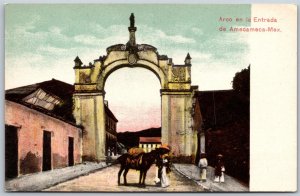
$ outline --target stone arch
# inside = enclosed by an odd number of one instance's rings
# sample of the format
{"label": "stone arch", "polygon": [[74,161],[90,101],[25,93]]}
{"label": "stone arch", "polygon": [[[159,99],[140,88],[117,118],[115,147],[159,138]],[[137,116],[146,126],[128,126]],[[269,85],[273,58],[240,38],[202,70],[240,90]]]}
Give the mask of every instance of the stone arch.
{"label": "stone arch", "polygon": [[125,44],[119,44],[111,46],[107,48],[107,54],[98,58],[85,67],[78,56],[74,59],[75,80],[74,107],[73,114],[77,124],[84,127],[83,142],[83,160],[105,160],[105,140],[106,136],[104,99],[105,93],[104,89],[106,80],[110,74],[119,69],[125,67],[140,67],[145,68],[154,73],[160,81],[161,87],[160,93],[161,93],[161,136],[162,143],[169,144],[172,148],[173,153],[177,156],[184,156],[195,157],[197,149],[197,131],[194,126],[193,112],[195,99],[194,95],[198,88],[197,86],[191,86],[191,58],[188,53],[182,65],[175,65],[172,61],[172,59],[165,55],[159,55],[156,48],[150,45],[144,44],[136,44],[135,37],[135,32],[137,28],[134,25],[134,21],[131,21],[129,29],[129,41]]}
{"label": "stone arch", "polygon": [[154,73],[159,80],[161,85],[161,89],[164,89],[167,85],[167,77],[166,75],[159,66],[151,62],[144,60],[139,60],[136,64],[132,65],[128,64],[127,58],[126,60],[122,59],[123,60],[118,60],[111,63],[106,66],[99,75],[97,82],[97,89],[102,90],[104,90],[105,84],[106,81],[110,74],[117,70],[125,67],[134,68],[144,68]]}

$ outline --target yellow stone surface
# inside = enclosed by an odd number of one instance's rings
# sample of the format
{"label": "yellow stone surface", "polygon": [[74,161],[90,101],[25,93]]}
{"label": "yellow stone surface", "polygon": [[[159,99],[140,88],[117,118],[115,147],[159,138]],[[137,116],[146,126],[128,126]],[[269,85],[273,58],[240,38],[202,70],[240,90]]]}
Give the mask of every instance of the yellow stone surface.
{"label": "yellow stone surface", "polygon": [[129,51],[110,51],[107,55],[104,61],[96,61],[92,67],[88,68],[75,68],[75,81],[74,108],[73,112],[77,124],[84,126],[85,133],[83,136],[83,155],[90,156],[97,160],[101,160],[105,158],[105,116],[103,99],[103,94],[95,94],[95,92],[104,92],[105,81],[111,73],[118,69],[125,67],[140,67],[148,69],[156,75],[160,81],[162,90],[161,97],[161,108],[162,136],[161,141],[172,146],[175,155],[195,156],[197,148],[197,131],[194,127],[192,118],[193,100],[193,92],[198,89],[191,90],[191,66],[179,65],[174,66],[170,60],[159,60],[157,53],[151,50],[143,50],[137,52],[136,64],[129,64],[128,59]]}

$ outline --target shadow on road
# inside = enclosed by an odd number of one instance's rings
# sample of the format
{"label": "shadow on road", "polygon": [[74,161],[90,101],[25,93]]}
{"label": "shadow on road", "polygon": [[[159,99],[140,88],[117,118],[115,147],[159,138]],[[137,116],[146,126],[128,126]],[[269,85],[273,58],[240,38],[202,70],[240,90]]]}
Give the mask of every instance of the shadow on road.
{"label": "shadow on road", "polygon": [[127,183],[127,185],[121,184],[117,186],[130,187],[130,186],[140,188],[153,187],[160,187],[156,185],[145,184],[147,185],[141,185],[137,183]]}

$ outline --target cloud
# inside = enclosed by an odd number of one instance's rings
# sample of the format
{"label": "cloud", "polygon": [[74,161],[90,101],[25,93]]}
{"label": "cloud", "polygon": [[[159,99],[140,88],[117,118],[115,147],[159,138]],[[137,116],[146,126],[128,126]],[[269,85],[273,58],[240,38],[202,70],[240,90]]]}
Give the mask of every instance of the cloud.
{"label": "cloud", "polygon": [[[94,32],[89,32],[92,34],[83,34],[75,36],[74,39],[77,43],[88,45],[93,45],[98,44],[102,46],[108,47],[108,46],[116,44],[121,43],[125,44],[129,39],[129,33],[127,29],[127,26],[123,25],[112,25],[106,28],[105,28],[98,24],[92,24],[90,25]],[[159,40],[163,40],[165,44],[182,44],[193,43],[197,42],[194,39],[177,34],[172,35],[168,34],[163,31],[159,29],[150,27],[146,25],[141,25],[136,33],[136,38],[138,43],[145,43],[151,41],[153,45],[159,45]]]}
{"label": "cloud", "polygon": [[60,49],[60,52],[63,49],[68,49],[72,47],[72,43],[74,43],[73,38],[62,34],[62,30],[59,27],[53,26],[48,29],[48,31],[40,31],[36,29],[34,23],[30,22],[22,26],[17,26],[15,30],[11,29],[7,29],[5,38],[6,44],[5,50],[7,55],[16,56],[23,55],[31,53],[36,54],[40,52],[44,53],[45,55],[53,54],[57,55],[58,52],[53,53],[54,51],[53,49],[56,48]]}
{"label": "cloud", "polygon": [[[36,27],[37,22],[41,21],[40,20],[40,16],[36,14],[31,16],[31,19],[28,19],[28,22],[24,23],[21,25],[16,25],[12,26],[13,31],[18,32],[22,32],[20,33],[35,29]],[[6,29],[10,27],[8,24],[6,27]]]}
{"label": "cloud", "polygon": [[52,79],[53,78],[73,84],[75,80],[75,76],[73,68],[74,64],[73,57],[61,57],[53,59],[50,59],[42,55],[36,54],[35,55],[31,54],[26,54],[16,57],[9,57],[5,59],[5,89],[15,88],[15,87],[27,85]]}
{"label": "cloud", "polygon": [[238,33],[232,32],[228,32],[226,33],[222,33],[217,35],[215,39],[222,41],[222,43],[242,43],[246,45],[248,44],[249,40],[249,34],[247,33]]}
{"label": "cloud", "polygon": [[75,41],[82,44],[91,45],[95,45],[95,44],[100,42],[100,39],[95,37],[96,36],[86,35],[79,35],[74,37],[74,41]]}
{"label": "cloud", "polygon": [[176,49],[173,49],[169,50],[168,55],[168,57],[173,59],[173,63],[176,64],[183,64],[185,59],[187,55],[187,53],[189,53],[192,59],[192,64],[196,64],[199,62],[203,61],[207,62],[212,58],[212,54],[208,53],[201,52],[194,50],[186,50],[186,51],[178,49],[174,48]]}
{"label": "cloud", "polygon": [[63,55],[68,52],[69,52],[69,50],[64,48],[53,47],[53,46],[48,45],[46,46],[42,46],[37,50],[39,54],[50,53],[52,55],[58,56]]}
{"label": "cloud", "polygon": [[201,35],[203,35],[203,30],[201,29],[196,27],[192,27],[191,30],[194,34]]}
{"label": "cloud", "polygon": [[[98,24],[90,24],[91,31],[72,36],[63,33],[67,31],[57,26],[50,26],[47,31],[40,31],[35,28],[35,24],[39,19],[37,16],[36,19],[21,26],[19,26],[12,31],[6,31],[6,38],[8,42],[12,43],[6,52],[6,58],[14,60],[9,63],[12,67],[16,68],[20,66],[20,62],[24,62],[23,66],[30,68],[47,64],[48,69],[56,69],[57,65],[68,66],[72,66],[74,58],[78,55],[82,60],[84,64],[87,64],[100,56],[106,54],[106,48],[112,45],[120,43],[125,44],[129,38],[129,34],[126,25],[112,25],[108,27],[104,27]],[[204,72],[214,74],[211,70],[221,69],[225,75],[231,75],[233,71],[226,73],[231,67],[236,69],[249,64],[247,57],[247,52],[246,48],[248,38],[246,34],[227,33],[223,34],[218,34],[213,38],[202,43],[194,38],[181,34],[171,33],[167,33],[160,29],[145,25],[141,25],[136,33],[137,43],[147,43],[157,47],[160,54],[166,54],[172,59],[175,64],[183,64],[188,51],[192,58],[192,73],[195,73],[195,82],[200,82],[199,75],[203,78],[209,78],[209,74],[203,75]],[[194,27],[190,31],[195,34],[199,34],[203,33],[200,28]],[[241,51],[239,47],[233,48],[229,48],[235,44],[240,44],[245,51]],[[209,81],[205,86],[209,86]],[[8,70],[13,68],[7,67]],[[40,74],[46,74],[46,72]]]}
{"label": "cloud", "polygon": [[125,25],[111,25],[107,27],[102,27],[104,26],[97,24],[99,23],[90,23],[90,27],[94,32],[95,33],[101,37],[106,37],[110,35],[109,33],[113,33],[118,35],[123,34],[126,32],[128,32],[128,27]]}
{"label": "cloud", "polygon": [[49,32],[57,35],[61,35],[61,31],[62,31],[59,27],[55,26],[53,26],[49,28]]}
{"label": "cloud", "polygon": [[5,89],[14,88],[12,87],[22,86],[26,84],[30,84],[35,83],[37,82],[38,78],[43,77],[43,73],[41,71],[41,65],[45,64],[45,59],[42,55],[36,54],[24,54],[26,55],[21,55],[17,57],[9,57],[5,58]]}
{"label": "cloud", "polygon": [[185,37],[181,35],[168,35],[164,32],[160,30],[155,30],[153,33],[153,35],[157,35],[158,38],[161,39],[174,42],[177,43],[195,43],[195,40],[191,38]]}
{"label": "cloud", "polygon": [[74,41],[78,43],[83,44],[87,46],[102,47],[102,48],[105,47],[105,48],[115,44],[121,43],[125,44],[127,42],[128,36],[120,35],[115,35],[112,33],[110,33],[108,37],[104,39],[101,39],[95,36],[87,34],[83,35],[79,35],[74,37]]}
{"label": "cloud", "polygon": [[182,44],[197,43],[195,42],[197,41],[192,38],[188,37],[178,34],[168,34],[165,32],[159,29],[155,28],[145,25],[141,25],[140,30],[137,36],[140,41],[141,39],[141,42],[147,42],[151,41],[157,46],[161,44],[161,41],[168,44]]}
{"label": "cloud", "polygon": [[25,53],[23,54],[22,54],[13,58],[14,57],[11,57],[5,58],[5,63],[9,69],[9,67],[25,67],[29,68],[32,67],[36,67],[37,65],[37,63],[41,63],[41,62],[45,61],[45,60],[44,56],[40,54],[30,53]]}
{"label": "cloud", "polygon": [[194,85],[198,85],[199,86],[199,90],[215,90],[228,89],[232,89],[232,85],[231,82],[236,72],[238,72],[245,68],[249,65],[248,59],[246,58],[244,59],[239,61],[233,62],[235,63],[223,61],[222,59],[218,60],[214,59],[208,59],[201,61],[192,62],[192,77],[191,77],[193,86]]}

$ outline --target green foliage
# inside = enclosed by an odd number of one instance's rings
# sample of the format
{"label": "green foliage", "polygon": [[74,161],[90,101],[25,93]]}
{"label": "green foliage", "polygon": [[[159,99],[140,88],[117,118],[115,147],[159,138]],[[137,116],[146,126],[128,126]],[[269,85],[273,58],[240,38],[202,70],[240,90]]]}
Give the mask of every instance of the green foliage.
{"label": "green foliage", "polygon": [[248,68],[244,69],[239,72],[236,73],[233,79],[232,84],[233,89],[239,94],[244,96],[249,99],[250,93],[250,66],[249,64]]}

